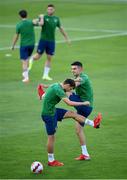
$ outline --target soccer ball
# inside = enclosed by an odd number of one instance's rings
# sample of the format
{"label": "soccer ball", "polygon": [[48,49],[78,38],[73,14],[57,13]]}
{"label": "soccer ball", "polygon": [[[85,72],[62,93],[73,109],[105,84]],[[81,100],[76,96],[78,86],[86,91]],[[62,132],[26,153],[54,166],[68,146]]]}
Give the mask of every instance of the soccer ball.
{"label": "soccer ball", "polygon": [[37,174],[38,174],[42,173],[43,169],[43,166],[40,162],[36,161],[32,163],[31,166],[31,172]]}

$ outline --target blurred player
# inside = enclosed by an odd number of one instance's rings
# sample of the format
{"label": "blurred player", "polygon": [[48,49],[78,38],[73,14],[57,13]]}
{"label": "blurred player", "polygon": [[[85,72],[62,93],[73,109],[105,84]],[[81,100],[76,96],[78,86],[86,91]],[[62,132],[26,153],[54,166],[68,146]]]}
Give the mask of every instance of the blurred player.
{"label": "blurred player", "polygon": [[34,59],[35,60],[41,59],[40,58],[45,51],[48,59],[46,60],[43,74],[42,79],[47,80],[53,80],[51,79],[53,78],[49,77],[49,73],[51,68],[51,61],[53,54],[54,56],[55,50],[55,31],[57,26],[67,42],[69,42],[69,41],[68,37],[63,28],[61,25],[59,17],[55,16],[54,15],[55,9],[54,5],[50,4],[49,4],[47,8],[47,15],[40,15],[40,18],[41,22],[43,21],[41,33],[41,35],[37,50],[37,53],[30,58],[29,70],[31,70]]}
{"label": "blurred player", "polygon": [[[59,121],[63,121],[61,120],[67,118],[72,118],[83,126],[84,126],[84,123],[96,128],[100,125],[101,119],[102,119],[101,114],[97,114],[99,115],[92,121],[88,119],[87,119],[83,116],[78,114],[75,112],[63,109],[57,108],[54,106],[57,104],[62,100],[65,103],[70,106],[78,106],[78,107],[83,105],[87,106],[89,105],[89,101],[80,102],[70,101],[67,96],[66,93],[66,92],[70,92],[71,90],[75,88],[75,84],[74,80],[70,79],[66,79],[63,83],[54,83],[53,85],[49,86],[44,96],[43,96],[42,107],[42,118],[45,124],[47,133],[48,135],[47,147],[48,155],[48,165],[51,166],[63,166],[64,164],[54,159],[54,148],[55,134],[57,126],[57,122]],[[38,88],[39,95],[41,94],[43,95],[44,93],[42,86],[39,85],[39,90]]]}
{"label": "blurred player", "polygon": [[16,33],[13,40],[12,46],[12,50],[14,50],[15,45],[19,37],[19,34],[21,39],[20,42],[20,58],[22,62],[22,67],[23,73],[22,71],[23,78],[22,82],[27,82],[29,81],[28,68],[29,58],[31,55],[34,49],[35,40],[34,25],[33,21],[32,20],[28,20],[27,17],[27,12],[26,10],[23,10],[19,11],[19,13],[21,20],[16,26]]}
{"label": "blurred player", "polygon": [[[69,98],[72,101],[77,101],[75,102],[81,101],[83,102],[88,101],[90,102],[90,106],[75,106],[77,113],[85,117],[86,118],[91,114],[93,107],[93,91],[91,83],[89,77],[84,73],[83,72],[83,66],[81,62],[77,61],[71,64],[71,70],[75,78],[76,88],[76,94],[74,93],[71,94]],[[90,156],[87,150],[85,137],[84,132],[82,126],[78,123],[76,123],[76,129],[77,135],[79,139],[82,151],[82,153],[78,158],[77,156],[76,160],[89,160],[90,158]],[[88,124],[91,124],[91,121],[87,120],[86,120]],[[98,127],[99,129],[99,126]]]}

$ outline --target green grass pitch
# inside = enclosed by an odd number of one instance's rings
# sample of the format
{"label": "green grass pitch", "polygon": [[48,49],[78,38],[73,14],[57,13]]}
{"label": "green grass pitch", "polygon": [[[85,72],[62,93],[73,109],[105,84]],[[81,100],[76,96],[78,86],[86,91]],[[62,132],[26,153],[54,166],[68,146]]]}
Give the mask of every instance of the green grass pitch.
{"label": "green grass pitch", "polygon": [[[127,0],[121,0],[46,0],[1,0],[0,3],[0,179],[127,179],[127,86]],[[12,38],[15,32],[15,24],[20,20],[17,14],[20,9],[28,9],[30,19],[38,16],[37,15],[44,12],[48,3],[53,3],[56,7],[56,15],[61,16],[61,21],[72,41],[70,46],[64,43],[61,35],[57,30],[56,37],[57,42],[56,49],[56,53],[52,62],[52,66],[51,77],[53,77],[53,82],[60,82],[68,77],[72,77],[70,70],[70,63],[76,60],[81,60],[85,66],[85,70],[92,80],[94,91],[94,110],[90,117],[93,118],[97,112],[102,112],[103,116],[103,121],[100,129],[94,129],[90,127],[85,127],[84,129],[87,139],[87,146],[92,159],[88,162],[78,162],[73,159],[80,154],[80,148],[78,140],[75,133],[74,123],[71,119],[65,120],[60,124],[56,134],[55,153],[55,158],[63,162],[66,166],[53,168],[47,166],[46,142],[47,138],[44,127],[40,117],[41,109],[41,102],[38,100],[36,88],[39,83],[44,83],[41,79],[43,68],[46,56],[44,55],[40,61],[34,63],[33,69],[30,74],[30,83],[26,85],[21,82],[21,63],[19,59],[19,48],[12,52],[9,48],[10,47]],[[31,163],[36,160],[42,162],[44,166],[43,174],[35,175],[30,172]],[[36,42],[38,42],[40,29],[36,27]],[[61,103],[58,107],[70,108]],[[12,54],[8,58],[6,54]]]}

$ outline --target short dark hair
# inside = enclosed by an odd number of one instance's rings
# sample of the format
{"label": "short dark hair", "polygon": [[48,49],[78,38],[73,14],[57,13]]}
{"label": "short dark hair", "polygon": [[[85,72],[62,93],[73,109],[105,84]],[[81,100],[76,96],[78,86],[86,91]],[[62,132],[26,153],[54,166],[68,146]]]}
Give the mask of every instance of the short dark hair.
{"label": "short dark hair", "polygon": [[73,86],[73,89],[76,87],[75,82],[73,79],[67,79],[62,83],[65,84],[69,84],[72,88]]}
{"label": "short dark hair", "polygon": [[71,66],[75,65],[76,66],[83,67],[82,63],[78,61],[76,61],[72,63]]}
{"label": "short dark hair", "polygon": [[48,4],[47,8],[48,7],[52,7],[54,8],[56,7],[52,4]]}
{"label": "short dark hair", "polygon": [[21,10],[20,9],[19,14],[22,18],[26,18],[27,16],[27,11],[25,10]]}

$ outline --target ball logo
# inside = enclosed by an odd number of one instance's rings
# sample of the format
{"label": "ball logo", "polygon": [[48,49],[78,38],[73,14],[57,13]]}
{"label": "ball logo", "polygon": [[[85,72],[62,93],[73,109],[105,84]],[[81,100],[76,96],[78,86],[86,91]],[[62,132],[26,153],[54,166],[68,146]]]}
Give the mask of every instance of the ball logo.
{"label": "ball logo", "polygon": [[40,162],[36,161],[32,163],[31,168],[31,172],[37,174],[38,174],[42,173],[43,169],[43,166]]}

